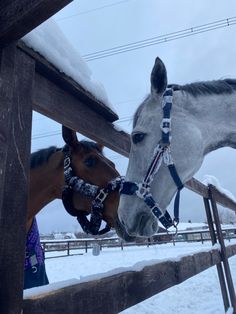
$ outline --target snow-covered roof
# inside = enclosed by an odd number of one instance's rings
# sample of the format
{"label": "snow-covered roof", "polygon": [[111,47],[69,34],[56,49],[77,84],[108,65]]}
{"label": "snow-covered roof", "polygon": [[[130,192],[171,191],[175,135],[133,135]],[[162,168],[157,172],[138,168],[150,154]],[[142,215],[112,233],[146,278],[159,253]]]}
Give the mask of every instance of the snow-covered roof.
{"label": "snow-covered roof", "polygon": [[102,84],[94,80],[91,71],[85,62],[82,58],[79,53],[67,39],[60,29],[56,22],[51,18],[36,28],[24,37],[23,38],[24,43],[35,51],[39,53],[44,57],[57,68],[57,69],[73,79],[86,90],[90,92],[93,96],[112,109],[106,93],[104,88]]}

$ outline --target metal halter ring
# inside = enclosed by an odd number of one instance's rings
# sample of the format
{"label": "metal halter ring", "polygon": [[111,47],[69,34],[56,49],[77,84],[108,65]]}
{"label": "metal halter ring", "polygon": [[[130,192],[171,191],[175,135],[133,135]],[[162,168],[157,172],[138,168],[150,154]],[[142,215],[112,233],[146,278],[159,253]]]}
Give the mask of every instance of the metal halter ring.
{"label": "metal halter ring", "polygon": [[64,160],[64,168],[68,168],[70,164],[70,158],[68,155]]}
{"label": "metal halter ring", "polygon": [[137,189],[136,194],[139,198],[144,199],[147,194],[149,194],[150,190],[150,186],[149,186],[144,183],[141,183],[137,186],[139,186],[138,191]]}
{"label": "metal halter ring", "polygon": [[161,130],[166,134],[170,132],[171,130],[171,118],[163,118],[160,126]]}

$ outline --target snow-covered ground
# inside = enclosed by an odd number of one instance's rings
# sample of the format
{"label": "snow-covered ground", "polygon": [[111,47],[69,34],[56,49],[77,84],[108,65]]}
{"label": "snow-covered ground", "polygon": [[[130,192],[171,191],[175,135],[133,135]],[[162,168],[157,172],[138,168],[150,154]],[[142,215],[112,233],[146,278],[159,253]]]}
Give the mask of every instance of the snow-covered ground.
{"label": "snow-covered ground", "polygon": [[[123,251],[119,248],[103,249],[99,256],[93,256],[91,249],[87,254],[67,257],[48,259],[46,261],[46,265],[49,281],[53,283],[73,278],[87,280],[86,276],[103,277],[102,273],[106,272],[113,273],[121,271],[121,267],[137,267],[137,263],[148,263],[152,260],[160,261],[164,259],[175,259],[184,255],[209,249],[212,246],[210,242],[202,244],[200,242],[194,243],[181,243],[171,244],[156,245],[151,247],[125,247]],[[213,267],[207,270],[177,286],[171,288],[137,305],[122,312],[125,314],[157,314],[177,314],[223,314],[224,310],[216,268]],[[229,258],[235,287],[236,285],[236,256]],[[226,241],[226,245],[236,243],[236,239],[230,241]],[[29,289],[28,293],[33,289]]]}

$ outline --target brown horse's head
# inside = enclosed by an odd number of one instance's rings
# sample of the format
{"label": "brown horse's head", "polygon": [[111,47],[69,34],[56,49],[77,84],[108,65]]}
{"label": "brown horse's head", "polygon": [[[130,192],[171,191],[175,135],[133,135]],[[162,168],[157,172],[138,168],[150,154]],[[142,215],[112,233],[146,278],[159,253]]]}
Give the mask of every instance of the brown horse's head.
{"label": "brown horse's head", "polygon": [[[87,183],[98,186],[100,188],[105,188],[112,179],[118,178],[119,174],[115,167],[114,163],[108,159],[103,154],[103,145],[92,142],[84,141],[78,141],[75,130],[74,132],[68,128],[63,126],[63,138],[65,142],[70,148],[71,166],[75,175]],[[115,228],[119,236],[120,236],[130,242],[134,238],[129,237],[124,230],[118,219],[117,210],[119,203],[119,191],[112,191],[107,197],[104,202],[104,207],[102,211],[102,218],[110,227]],[[82,194],[74,190],[72,198],[73,208],[79,212],[83,211],[89,214],[91,211],[93,198]]]}

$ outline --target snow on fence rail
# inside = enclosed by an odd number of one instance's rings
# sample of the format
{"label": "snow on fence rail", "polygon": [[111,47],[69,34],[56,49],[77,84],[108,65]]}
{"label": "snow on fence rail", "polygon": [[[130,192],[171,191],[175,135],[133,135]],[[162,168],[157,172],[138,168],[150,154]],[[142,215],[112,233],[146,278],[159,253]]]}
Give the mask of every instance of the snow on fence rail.
{"label": "snow on fence rail", "polygon": [[[126,271],[123,267],[118,273],[103,273],[101,278],[91,280],[84,278],[80,281],[73,281],[73,285],[68,286],[58,289],[50,290],[50,286],[43,289],[34,295],[26,295],[24,299],[24,314],[38,313],[39,314],[49,313],[53,314],[70,313],[84,313],[85,309],[87,314],[104,314],[104,312],[111,314],[116,314],[127,308],[136,304],[168,288],[181,283],[187,279],[207,269],[208,268],[221,262],[220,252],[217,244],[208,251],[204,251],[176,259],[166,261],[158,262],[151,261],[152,264],[146,265],[138,262],[132,269],[128,268]],[[226,247],[227,258],[236,254],[236,244]]]}

